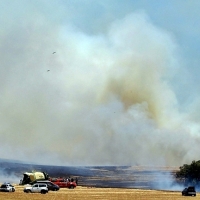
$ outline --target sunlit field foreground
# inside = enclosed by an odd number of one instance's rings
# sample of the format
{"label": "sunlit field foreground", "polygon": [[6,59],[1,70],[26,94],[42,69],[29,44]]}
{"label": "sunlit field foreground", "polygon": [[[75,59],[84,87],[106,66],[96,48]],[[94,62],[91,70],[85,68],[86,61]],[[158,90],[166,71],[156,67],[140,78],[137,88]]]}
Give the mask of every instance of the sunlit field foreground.
{"label": "sunlit field foreground", "polygon": [[182,196],[180,190],[179,192],[167,191],[157,191],[153,190],[135,189],[101,188],[90,188],[78,186],[78,187],[74,189],[70,189],[62,188],[58,191],[54,192],[55,191],[51,191],[47,194],[42,194],[24,193],[23,190],[23,186],[17,186],[19,185],[15,186],[16,190],[14,193],[7,193],[1,192],[0,195],[0,199],[3,200],[17,200],[15,199],[24,200],[58,200],[56,199],[63,200],[132,200],[130,199],[137,200],[148,200],[163,199],[170,200],[189,199],[193,198],[197,199],[195,200],[200,199],[200,195],[198,192],[196,197],[188,197]]}

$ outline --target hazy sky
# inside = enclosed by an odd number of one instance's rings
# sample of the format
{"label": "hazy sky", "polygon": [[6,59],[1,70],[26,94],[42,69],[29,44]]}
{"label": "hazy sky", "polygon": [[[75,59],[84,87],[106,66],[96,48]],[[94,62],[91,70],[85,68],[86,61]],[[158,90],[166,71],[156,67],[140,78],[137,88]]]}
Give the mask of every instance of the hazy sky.
{"label": "hazy sky", "polygon": [[172,165],[178,166],[199,159],[200,151],[199,147],[200,137],[200,82],[199,78],[200,70],[200,58],[199,54],[200,40],[200,0],[134,0],[31,0],[0,0],[0,129],[0,158],[12,159],[43,164],[62,165]]}

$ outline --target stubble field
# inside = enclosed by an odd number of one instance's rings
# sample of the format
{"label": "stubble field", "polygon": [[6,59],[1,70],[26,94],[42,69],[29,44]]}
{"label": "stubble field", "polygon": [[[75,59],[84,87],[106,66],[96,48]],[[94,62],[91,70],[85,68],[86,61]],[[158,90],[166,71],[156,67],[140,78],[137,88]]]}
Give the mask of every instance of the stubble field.
{"label": "stubble field", "polygon": [[175,191],[160,191],[152,190],[136,189],[132,189],[110,188],[102,188],[88,187],[84,187],[78,186],[77,188],[73,189],[62,188],[58,191],[54,192],[55,191],[51,191],[47,194],[42,194],[24,193],[23,190],[24,186],[15,185],[16,191],[12,193],[7,193],[1,192],[0,195],[0,199],[3,200],[38,200],[58,200],[56,199],[63,200],[131,200],[129,199],[138,200],[152,200],[159,199],[170,200],[191,199],[191,198],[200,199],[200,194],[198,194],[198,192],[196,197],[188,197],[182,196],[180,190],[179,192]]}

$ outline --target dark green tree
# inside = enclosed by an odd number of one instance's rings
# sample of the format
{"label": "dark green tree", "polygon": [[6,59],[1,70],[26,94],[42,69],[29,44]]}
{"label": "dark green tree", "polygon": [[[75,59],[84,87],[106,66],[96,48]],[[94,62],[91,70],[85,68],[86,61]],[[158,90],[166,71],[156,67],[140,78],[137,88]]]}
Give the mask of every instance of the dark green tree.
{"label": "dark green tree", "polygon": [[192,161],[191,165],[185,164],[178,169],[180,170],[176,172],[176,178],[185,183],[186,184],[200,185],[200,160],[198,161]]}

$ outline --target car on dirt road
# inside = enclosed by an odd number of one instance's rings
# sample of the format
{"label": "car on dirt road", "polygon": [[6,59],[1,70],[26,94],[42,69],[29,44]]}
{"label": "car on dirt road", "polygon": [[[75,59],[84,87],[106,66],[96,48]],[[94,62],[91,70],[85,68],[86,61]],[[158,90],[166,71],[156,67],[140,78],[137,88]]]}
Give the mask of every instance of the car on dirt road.
{"label": "car on dirt road", "polygon": [[55,184],[50,181],[46,180],[41,180],[33,182],[33,184],[38,183],[42,183],[47,185],[49,192],[50,190],[53,191],[57,191],[61,188],[59,186]]}
{"label": "car on dirt road", "polygon": [[186,188],[182,191],[182,195],[185,196],[196,196],[196,191],[194,186],[191,186]]}
{"label": "car on dirt road", "polygon": [[35,183],[35,184],[27,186],[24,188],[24,192],[29,193],[39,193],[44,194],[48,193],[48,189],[47,184],[39,183]]}
{"label": "car on dirt road", "polygon": [[15,192],[15,187],[9,183],[5,183],[3,184],[2,184],[0,188],[0,192]]}

